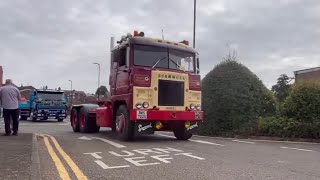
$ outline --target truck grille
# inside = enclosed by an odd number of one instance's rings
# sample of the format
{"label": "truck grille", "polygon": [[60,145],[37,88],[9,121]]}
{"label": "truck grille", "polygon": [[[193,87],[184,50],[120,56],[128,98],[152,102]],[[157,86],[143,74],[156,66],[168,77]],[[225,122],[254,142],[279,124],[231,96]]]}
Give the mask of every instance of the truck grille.
{"label": "truck grille", "polygon": [[159,80],[159,84],[158,85],[159,89],[158,94],[158,102],[159,106],[184,106],[184,82],[177,81],[163,80]]}

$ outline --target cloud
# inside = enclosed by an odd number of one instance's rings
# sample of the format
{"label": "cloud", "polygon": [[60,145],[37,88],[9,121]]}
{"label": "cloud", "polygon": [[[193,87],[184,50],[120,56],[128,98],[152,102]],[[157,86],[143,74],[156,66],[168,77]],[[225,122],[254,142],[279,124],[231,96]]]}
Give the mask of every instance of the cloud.
{"label": "cloud", "polygon": [[[114,36],[118,39],[123,35],[136,29],[144,31],[147,36],[161,37],[161,29],[163,29],[165,38],[176,41],[187,40],[192,41],[193,15],[193,1],[178,0],[174,1],[141,0],[133,3],[129,0],[113,1],[106,1],[72,0],[68,1],[56,0],[43,1],[39,0],[30,1],[22,0],[6,0],[0,2],[0,65],[4,66],[5,78],[12,78],[17,84],[32,85],[36,87],[47,85],[53,88],[59,86],[67,90],[70,86],[68,80],[72,79],[74,88],[88,92],[95,92],[97,85],[97,68],[92,62],[98,62],[102,65],[101,80],[102,84],[108,85],[109,61],[109,36]],[[200,53],[201,61],[201,71],[203,76],[222,60],[222,58],[228,50],[227,45],[231,45],[236,48],[240,62],[246,65],[261,78],[266,85],[270,86],[275,83],[279,74],[286,73],[292,77],[294,70],[312,67],[320,65],[318,49],[320,42],[318,37],[320,32],[320,3],[315,0],[284,0],[256,1],[242,0],[238,1],[224,0],[211,1],[207,0],[197,1],[197,23],[196,46]]]}

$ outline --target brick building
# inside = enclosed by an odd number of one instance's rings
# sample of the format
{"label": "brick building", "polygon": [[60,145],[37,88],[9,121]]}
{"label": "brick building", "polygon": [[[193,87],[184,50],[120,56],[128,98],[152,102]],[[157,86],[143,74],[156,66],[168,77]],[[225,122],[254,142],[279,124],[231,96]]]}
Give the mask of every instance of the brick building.
{"label": "brick building", "polygon": [[314,68],[306,69],[295,71],[294,70],[295,78],[295,82],[304,81],[304,80],[311,81],[319,81],[320,83],[320,67],[316,67]]}
{"label": "brick building", "polygon": [[71,91],[69,90],[64,90],[66,96],[67,98],[68,96],[70,103],[72,99],[72,103],[75,104],[80,104],[85,102],[86,97],[86,93],[83,91],[75,91],[74,89],[73,93],[73,97],[71,97]]}
{"label": "brick building", "polygon": [[20,90],[21,96],[27,99],[28,101],[30,98],[31,93],[35,88],[32,86],[22,86],[17,88]]}

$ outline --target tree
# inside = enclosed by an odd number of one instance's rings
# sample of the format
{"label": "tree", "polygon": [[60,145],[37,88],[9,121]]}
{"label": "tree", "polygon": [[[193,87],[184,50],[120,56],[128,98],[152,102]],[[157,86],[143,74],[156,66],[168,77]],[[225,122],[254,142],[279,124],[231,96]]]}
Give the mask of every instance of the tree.
{"label": "tree", "polygon": [[293,78],[288,77],[286,74],[281,74],[279,78],[277,80],[277,84],[273,85],[271,91],[272,89],[272,91],[278,100],[278,101],[282,103],[289,94],[289,93],[291,86],[290,82]]}
{"label": "tree", "polygon": [[263,84],[261,80],[245,66],[234,60],[235,58],[228,59],[233,56],[227,56],[227,59],[219,64],[211,71],[206,75],[202,81],[202,105],[205,119],[203,124],[200,127],[199,133],[207,135],[215,135],[232,136],[236,134],[240,134],[247,135],[255,133],[258,125],[258,118],[271,115],[275,112],[275,100],[272,94]]}
{"label": "tree", "polygon": [[[108,90],[106,86],[103,85],[98,88],[97,89],[95,94],[98,95],[99,92],[100,96],[107,96],[108,94]],[[100,93],[99,91],[100,89]]]}

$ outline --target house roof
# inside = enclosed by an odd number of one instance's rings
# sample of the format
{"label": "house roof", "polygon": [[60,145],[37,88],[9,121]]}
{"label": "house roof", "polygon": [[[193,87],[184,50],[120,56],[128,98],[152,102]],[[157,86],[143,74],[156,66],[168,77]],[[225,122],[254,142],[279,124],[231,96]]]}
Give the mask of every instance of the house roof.
{"label": "house roof", "polygon": [[295,75],[299,74],[310,73],[311,72],[320,71],[320,67],[313,67],[315,68],[301,69],[303,70],[294,71],[294,74],[297,74]]}
{"label": "house roof", "polygon": [[36,89],[32,86],[22,86],[17,88],[20,90],[31,89],[31,90]]}

